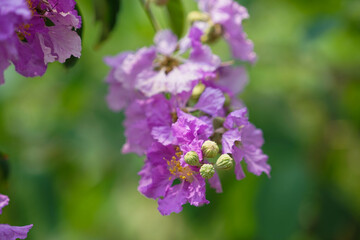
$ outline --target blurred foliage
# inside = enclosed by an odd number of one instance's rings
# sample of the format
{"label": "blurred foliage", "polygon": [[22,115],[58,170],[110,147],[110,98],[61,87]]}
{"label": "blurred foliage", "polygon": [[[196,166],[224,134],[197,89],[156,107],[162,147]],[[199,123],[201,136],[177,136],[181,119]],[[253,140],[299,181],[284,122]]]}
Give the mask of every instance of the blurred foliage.
{"label": "blurred foliage", "polygon": [[[120,149],[124,141],[123,114],[109,111],[104,100],[107,90],[104,78],[109,70],[101,59],[106,55],[114,55],[121,51],[132,50],[151,44],[154,32],[138,1],[122,1],[122,9],[113,32],[98,50],[93,50],[104,27],[95,21],[92,1],[78,0],[85,25],[82,57],[72,69],[65,69],[58,63],[51,64],[44,77],[29,79],[21,77],[11,68],[6,71],[6,84],[0,87],[0,151],[8,155],[7,165],[1,158],[1,173],[9,166],[10,172],[8,180],[1,180],[0,192],[10,196],[11,204],[3,210],[0,221],[16,225],[34,224],[28,239],[67,240],[160,239],[245,239],[276,240],[360,239],[360,146],[360,53],[360,2],[356,0],[291,0],[238,0],[250,11],[251,19],[244,23],[248,35],[254,41],[259,60],[250,70],[250,82],[242,96],[249,109],[251,122],[263,130],[266,141],[263,151],[268,154],[272,168],[272,177],[247,175],[243,181],[236,181],[233,174],[222,175],[223,195],[208,189],[209,205],[201,207],[185,206],[183,213],[164,217],[158,214],[156,202],[137,193],[138,172],[144,159],[133,155],[121,155]],[[231,58],[225,42],[218,42],[213,49],[225,60]],[[153,6],[155,14],[164,28],[168,26],[166,9]],[[196,8],[192,0],[183,0],[185,12]]]}
{"label": "blurred foliage", "polygon": [[184,8],[182,2],[182,0],[170,0],[166,6],[166,7],[168,14],[168,16],[170,23],[171,28],[175,34],[179,37],[181,37],[184,30],[185,19],[185,15]]}

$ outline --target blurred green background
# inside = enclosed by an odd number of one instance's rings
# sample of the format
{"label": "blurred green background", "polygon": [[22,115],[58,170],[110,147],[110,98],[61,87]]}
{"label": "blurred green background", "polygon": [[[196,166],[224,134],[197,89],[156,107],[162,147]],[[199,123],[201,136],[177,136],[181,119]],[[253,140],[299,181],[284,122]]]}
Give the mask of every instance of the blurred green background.
{"label": "blurred green background", "polygon": [[[121,155],[120,150],[124,141],[123,114],[110,112],[104,99],[108,89],[104,79],[110,69],[103,64],[102,57],[126,50],[133,50],[152,43],[153,31],[138,1],[125,0],[115,29],[107,41],[95,48],[102,26],[94,21],[94,7],[90,0],[78,0],[85,22],[82,56],[75,67],[68,69],[57,63],[50,64],[47,73],[41,78],[28,79],[18,75],[12,67],[6,71],[6,84],[0,87],[0,150],[9,156],[10,175],[8,180],[1,179],[0,192],[10,196],[11,202],[0,217],[0,222],[15,225],[35,224],[27,239],[43,240],[182,239],[216,240],[221,239],[297,240],[340,239],[360,239],[360,8],[360,1],[356,0],[247,0],[239,1],[249,9],[251,17],[244,25],[249,36],[254,42],[259,59],[256,65],[249,67],[250,82],[241,97],[249,108],[250,120],[265,133],[264,152],[268,154],[273,177],[247,175],[243,181],[236,181],[233,174],[221,175],[224,193],[216,194],[210,187],[206,193],[211,204],[198,208],[186,205],[182,213],[164,217],[159,214],[156,202],[141,195],[137,190],[138,174],[144,159],[133,155]],[[229,60],[229,52],[224,42],[219,42],[213,49],[225,60]],[[166,27],[166,16],[162,8],[153,7],[163,27]],[[186,11],[197,8],[192,0],[184,0]]]}

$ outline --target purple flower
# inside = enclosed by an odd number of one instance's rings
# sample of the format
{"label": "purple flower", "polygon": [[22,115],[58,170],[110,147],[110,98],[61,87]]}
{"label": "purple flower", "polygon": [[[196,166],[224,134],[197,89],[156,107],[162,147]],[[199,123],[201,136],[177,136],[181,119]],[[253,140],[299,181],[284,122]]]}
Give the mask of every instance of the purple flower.
{"label": "purple flower", "polygon": [[17,50],[15,46],[14,42],[17,41],[15,31],[16,27],[21,23],[25,21],[31,17],[31,13],[28,8],[25,2],[21,0],[3,0],[0,6],[0,84],[4,84],[4,78],[3,73],[6,68],[10,65],[10,59],[15,58],[17,54]]}
{"label": "purple flower", "polygon": [[222,139],[223,153],[232,153],[235,163],[235,168],[236,178],[240,180],[245,177],[245,175],[241,166],[241,161],[244,159],[247,165],[248,171],[258,176],[262,174],[263,172],[270,176],[270,167],[267,162],[268,156],[263,153],[261,149],[264,142],[261,129],[255,129],[255,126],[248,122],[247,114],[247,110],[248,109],[245,108],[235,111],[228,115],[224,123],[224,127],[229,130],[223,134]]}
{"label": "purple flower", "polygon": [[201,95],[197,103],[194,107],[194,109],[200,110],[212,116],[218,116],[222,115],[223,106],[225,102],[225,98],[223,93],[218,89],[207,87],[203,93]]}
{"label": "purple flower", "polygon": [[[149,149],[144,167],[139,173],[141,177],[139,184],[138,190],[147,197],[155,199],[158,199],[159,209],[160,213],[164,215],[168,215],[173,212],[178,213],[182,210],[182,205],[188,202],[192,205],[198,206],[209,203],[205,196],[205,180],[199,175],[198,168],[189,166],[181,160],[183,153],[181,152],[179,147],[170,146],[164,146],[158,143],[154,143],[154,145]],[[179,179],[180,183],[173,185],[175,179]]]}
{"label": "purple flower", "polygon": [[217,69],[215,77],[212,81],[205,81],[203,82],[205,85],[220,89],[223,92],[227,94],[232,98],[236,98],[237,94],[241,93],[248,82],[248,77],[245,67],[240,67],[224,66]]}
{"label": "purple flower", "polygon": [[171,113],[172,109],[170,102],[162,95],[159,94],[147,99],[134,101],[127,109],[125,113],[126,117],[124,124],[125,128],[125,135],[127,139],[125,144],[123,147],[123,153],[133,152],[140,155],[144,154],[154,141],[157,141],[163,144],[167,145],[171,143],[172,139],[171,131],[172,117]]}
{"label": "purple flower", "polygon": [[[191,115],[178,110],[178,120],[172,125],[173,143],[166,146],[159,143],[153,143],[148,152],[145,164],[139,174],[141,178],[138,189],[141,193],[150,198],[158,199],[159,211],[164,215],[168,215],[173,212],[179,213],[182,209],[182,205],[188,202],[192,205],[198,206],[209,203],[205,196],[205,180],[199,175],[199,167],[190,166],[184,162],[184,155],[190,151],[195,151],[199,156],[201,162],[202,160],[201,145],[211,134],[211,128],[203,121]],[[181,180],[179,184],[173,185],[175,179]],[[218,190],[222,188],[215,182],[214,182]]]}
{"label": "purple flower", "polygon": [[107,96],[107,101],[110,108],[114,111],[119,111],[136,99],[140,99],[144,98],[142,93],[136,91],[135,86],[137,74],[142,71],[146,68],[152,66],[152,62],[156,55],[155,48],[142,48],[135,53],[127,52],[121,53],[114,57],[106,57],[105,60],[106,64],[112,68],[106,80],[109,85],[109,92]]}
{"label": "purple flower", "polygon": [[11,61],[15,66],[16,71],[27,77],[40,76],[44,74],[48,63],[56,61],[63,63],[72,55],[76,57],[80,57],[81,47],[81,39],[74,30],[81,27],[81,18],[74,9],[75,1],[71,0],[64,1],[58,4],[59,1],[52,0],[48,1],[42,0],[29,0],[25,1],[17,0],[5,0],[0,7],[0,72],[1,70],[0,84],[4,82],[3,75],[4,70],[9,66]]}
{"label": "purple flower", "polygon": [[[113,58],[106,58],[105,60],[112,68],[107,80],[110,85],[110,92],[108,96],[108,102],[110,107],[114,110],[121,110],[125,104],[135,99],[130,96],[136,94],[136,98],[141,98],[150,97],[162,93],[169,93],[173,95],[181,95],[185,93],[189,93],[196,84],[202,77],[204,72],[212,72],[218,68],[221,62],[219,58],[211,53],[211,50],[207,46],[197,47],[190,46],[180,47],[176,36],[169,30],[164,30],[157,33],[154,39],[155,47],[142,48],[135,52],[131,53],[123,53]],[[184,53],[190,48],[190,56],[187,60],[180,55]]]}
{"label": "purple flower", "polygon": [[[0,239],[3,240],[9,240],[24,239],[26,238],[29,231],[32,228],[33,224],[21,227],[15,226],[11,226],[7,224],[0,224]],[[8,205],[9,201],[9,199],[7,196],[0,194],[0,215],[2,212],[2,208]]]}
{"label": "purple flower", "polygon": [[[207,13],[210,17],[213,24],[220,24],[224,32],[224,37],[228,42],[231,48],[234,58],[253,63],[256,61],[256,55],[253,50],[254,44],[248,39],[246,34],[243,30],[242,21],[245,19],[250,18],[246,8],[240,5],[236,2],[232,0],[198,0],[199,7],[202,11]],[[204,26],[204,24],[199,23],[201,24],[197,26]]]}

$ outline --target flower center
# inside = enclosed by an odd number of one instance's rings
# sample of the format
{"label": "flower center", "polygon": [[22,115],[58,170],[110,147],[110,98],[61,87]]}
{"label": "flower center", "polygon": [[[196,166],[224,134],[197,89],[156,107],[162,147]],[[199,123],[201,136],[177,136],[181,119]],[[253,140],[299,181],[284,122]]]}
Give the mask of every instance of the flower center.
{"label": "flower center", "polygon": [[167,56],[161,55],[157,57],[154,62],[155,64],[155,68],[153,68],[157,71],[161,71],[160,70],[164,69],[166,74],[167,74],[173,70],[176,67],[180,65],[180,63],[176,58],[169,56]]}
{"label": "flower center", "polygon": [[28,31],[32,24],[23,24],[21,25],[17,28],[16,33],[18,37],[20,40],[21,41],[26,41],[26,36],[30,36],[31,35]]}
{"label": "flower center", "polygon": [[179,147],[177,147],[176,150],[175,156],[172,157],[172,159],[167,161],[169,172],[170,172],[172,176],[169,177],[169,181],[170,180],[174,178],[178,178],[182,180],[187,180],[185,181],[191,182],[194,180],[193,176],[195,172],[189,167],[188,166],[182,167],[179,160],[183,153],[184,152],[180,151]]}

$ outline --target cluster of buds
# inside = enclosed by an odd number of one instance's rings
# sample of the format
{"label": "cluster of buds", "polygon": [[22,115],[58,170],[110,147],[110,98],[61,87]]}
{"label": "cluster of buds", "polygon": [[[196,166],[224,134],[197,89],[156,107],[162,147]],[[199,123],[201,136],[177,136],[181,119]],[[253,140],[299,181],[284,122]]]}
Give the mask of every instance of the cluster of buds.
{"label": "cluster of buds", "polygon": [[[209,179],[213,177],[215,173],[215,168],[218,169],[228,170],[232,168],[233,166],[233,160],[229,154],[223,154],[216,160],[215,164],[209,163],[207,163],[201,164],[199,160],[200,159],[198,154],[194,151],[190,151],[185,154],[184,159],[184,160],[188,165],[193,166],[200,167],[199,171],[201,176],[206,179]],[[203,158],[214,158],[219,155],[219,148],[216,142],[208,140],[203,143],[203,144],[201,148]]]}
{"label": "cluster of buds", "polygon": [[[206,199],[206,181],[219,193],[222,189],[218,172],[234,169],[237,180],[245,177],[242,161],[246,163],[248,172],[258,175],[270,173],[270,167],[267,162],[268,157],[261,150],[263,143],[262,132],[249,122],[246,106],[236,97],[247,84],[247,75],[244,67],[225,63],[213,52],[208,44],[220,37],[225,37],[229,42],[231,47],[241,48],[241,60],[254,62],[254,55],[251,41],[242,42],[237,34],[244,38],[241,23],[234,19],[246,18],[245,8],[230,0],[215,1],[211,0],[198,0],[201,12],[194,12],[190,14],[192,24],[186,35],[179,40],[170,30],[158,31],[154,39],[154,46],[144,47],[134,52],[126,52],[104,60],[112,68],[106,80],[110,86],[107,98],[110,108],[115,111],[125,110],[125,130],[126,142],[122,149],[124,153],[134,153],[147,156],[144,165],[139,173],[141,177],[138,190],[147,197],[158,200],[160,214],[179,213],[186,202],[197,207],[210,202]],[[226,21],[219,21],[216,15],[221,13],[228,16]],[[229,29],[230,25],[238,29]],[[239,52],[231,52],[238,56]],[[156,1],[157,5],[163,1]]]}

